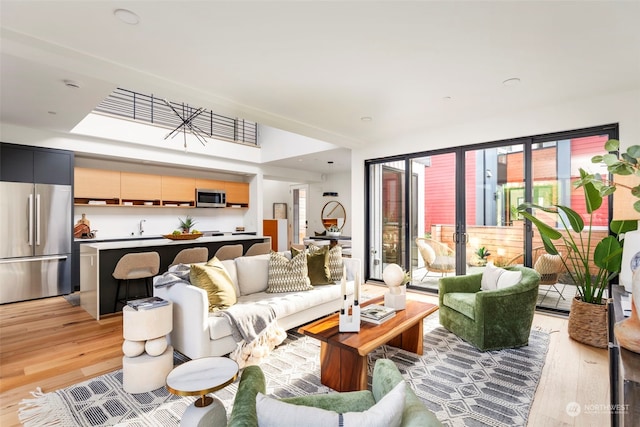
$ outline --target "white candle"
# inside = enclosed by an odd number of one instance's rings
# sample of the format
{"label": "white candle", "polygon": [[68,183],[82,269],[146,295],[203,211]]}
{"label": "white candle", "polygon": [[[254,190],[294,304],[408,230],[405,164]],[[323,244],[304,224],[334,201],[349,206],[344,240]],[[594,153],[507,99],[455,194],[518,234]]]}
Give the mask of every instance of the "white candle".
{"label": "white candle", "polygon": [[343,276],[341,282],[341,289],[342,295],[343,297],[347,295],[346,284],[346,267],[344,267],[343,270]]}

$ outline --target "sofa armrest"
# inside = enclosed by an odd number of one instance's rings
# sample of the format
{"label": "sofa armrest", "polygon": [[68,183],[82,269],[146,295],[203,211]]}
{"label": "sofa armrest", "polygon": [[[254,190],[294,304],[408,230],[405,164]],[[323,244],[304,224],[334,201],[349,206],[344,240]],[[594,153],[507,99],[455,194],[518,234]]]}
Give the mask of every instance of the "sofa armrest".
{"label": "sofa armrest", "polygon": [[[405,406],[403,412],[402,427],[423,427],[440,426],[442,425],[435,416],[414,393],[410,386],[406,385],[405,398]],[[404,382],[404,379],[394,362],[388,359],[378,359],[374,366],[372,382],[372,391],[376,402],[389,392],[400,382]]]}
{"label": "sofa armrest", "polygon": [[445,294],[454,292],[473,293],[480,291],[481,285],[482,273],[472,275],[460,276],[444,277],[439,280],[439,305],[444,306],[443,299]]}
{"label": "sofa armrest", "polygon": [[260,367],[255,365],[244,367],[239,384],[231,414],[227,426],[230,427],[257,427],[258,423],[256,405],[256,397],[258,392],[266,394],[266,383],[264,375]]}
{"label": "sofa armrest", "polygon": [[209,335],[208,324],[208,299],[206,291],[186,283],[176,283],[167,287],[154,288],[154,295],[173,302],[173,328],[170,334],[170,342],[176,350],[192,359],[208,356]]}

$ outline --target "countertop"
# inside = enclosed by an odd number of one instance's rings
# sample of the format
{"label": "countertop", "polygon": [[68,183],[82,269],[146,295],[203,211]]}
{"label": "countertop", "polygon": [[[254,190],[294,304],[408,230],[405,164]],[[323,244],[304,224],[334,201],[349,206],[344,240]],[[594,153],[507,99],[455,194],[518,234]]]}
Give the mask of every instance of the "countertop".
{"label": "countertop", "polygon": [[[112,237],[80,238],[74,238],[74,242],[79,243],[90,243],[105,242],[126,241],[141,240],[166,239],[161,235],[145,235],[141,236],[137,235],[124,235],[126,236]],[[199,240],[205,237],[228,237],[242,235],[247,235],[256,236],[257,232],[203,232],[204,236],[198,240]]]}
{"label": "countertop", "polygon": [[141,239],[133,237],[129,239],[110,241],[89,241],[86,239],[82,239],[86,246],[92,247],[100,250],[117,249],[147,247],[192,244],[195,242],[220,242],[231,241],[252,240],[258,238],[265,238],[265,236],[261,236],[242,234],[226,234],[221,236],[204,236],[197,239],[189,240],[172,240],[164,238],[160,236],[156,237],[149,236]]}

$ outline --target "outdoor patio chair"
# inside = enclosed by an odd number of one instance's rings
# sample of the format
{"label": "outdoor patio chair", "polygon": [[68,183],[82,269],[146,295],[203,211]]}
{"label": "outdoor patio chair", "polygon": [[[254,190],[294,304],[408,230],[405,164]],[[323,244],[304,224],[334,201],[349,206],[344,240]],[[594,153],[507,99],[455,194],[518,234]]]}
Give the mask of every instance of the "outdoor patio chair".
{"label": "outdoor patio chair", "polygon": [[[552,255],[547,253],[543,245],[532,249],[532,255],[533,269],[537,271],[541,277],[540,282],[540,286],[548,286],[554,291],[558,293],[561,299],[565,300],[565,298],[560,290],[555,286],[560,282],[562,274],[567,272],[562,261],[564,259],[566,263],[570,257],[571,248],[565,245],[555,245],[559,253],[558,255]],[[524,253],[521,253],[509,260],[505,265],[524,265]]]}
{"label": "outdoor patio chair", "polygon": [[456,266],[455,251],[447,246],[446,244],[431,239],[418,237],[415,241],[420,254],[425,264],[426,271],[421,280],[422,282],[429,272],[433,272],[442,273],[442,277],[446,273],[455,272]]}

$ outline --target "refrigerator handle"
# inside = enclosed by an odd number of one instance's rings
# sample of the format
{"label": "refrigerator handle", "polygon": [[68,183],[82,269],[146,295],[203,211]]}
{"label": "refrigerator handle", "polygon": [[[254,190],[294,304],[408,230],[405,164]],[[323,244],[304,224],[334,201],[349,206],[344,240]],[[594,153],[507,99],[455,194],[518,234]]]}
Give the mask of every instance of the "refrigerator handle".
{"label": "refrigerator handle", "polygon": [[33,220],[33,194],[28,195],[28,216],[29,214],[28,223],[28,245],[32,246],[33,244],[33,225],[34,227]]}
{"label": "refrigerator handle", "polygon": [[38,247],[40,244],[40,229],[41,219],[40,204],[41,198],[40,193],[36,194],[35,205],[36,218],[35,219],[35,243]]}

